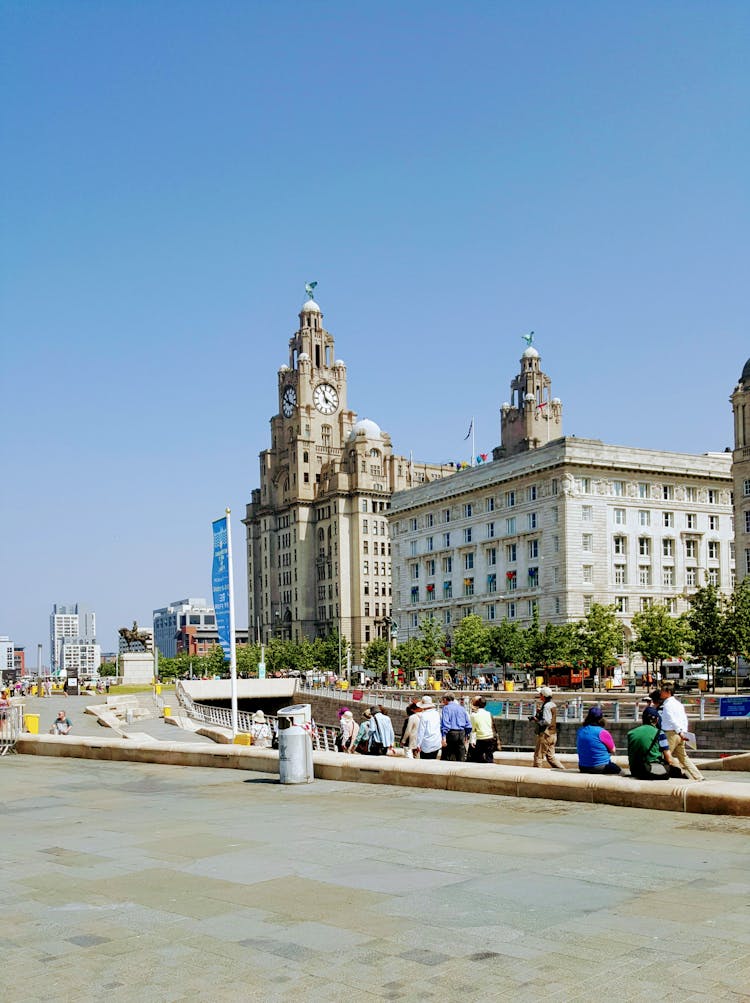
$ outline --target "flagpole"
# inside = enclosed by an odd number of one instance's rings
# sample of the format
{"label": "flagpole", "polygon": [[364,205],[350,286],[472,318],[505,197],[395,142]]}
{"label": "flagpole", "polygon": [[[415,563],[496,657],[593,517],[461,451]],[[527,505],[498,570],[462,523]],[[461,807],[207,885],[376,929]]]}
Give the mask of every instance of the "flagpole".
{"label": "flagpole", "polygon": [[473,466],[475,462],[475,420],[473,416],[471,421],[472,431],[472,447],[471,466]]}
{"label": "flagpole", "polygon": [[234,599],[232,554],[230,508],[226,508],[228,577],[229,587],[229,617],[230,651],[231,706],[231,725],[233,738],[237,736],[238,730],[238,705],[236,659],[236,645]]}

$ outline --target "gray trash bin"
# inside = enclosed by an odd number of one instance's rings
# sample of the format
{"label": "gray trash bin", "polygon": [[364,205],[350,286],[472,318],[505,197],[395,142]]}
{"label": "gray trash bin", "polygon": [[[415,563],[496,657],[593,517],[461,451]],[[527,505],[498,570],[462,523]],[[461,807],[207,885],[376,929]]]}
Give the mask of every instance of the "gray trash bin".
{"label": "gray trash bin", "polygon": [[310,729],[311,715],[311,705],[303,704],[281,708],[278,713],[279,773],[280,784],[288,784],[311,783],[314,778],[312,754],[312,741]]}

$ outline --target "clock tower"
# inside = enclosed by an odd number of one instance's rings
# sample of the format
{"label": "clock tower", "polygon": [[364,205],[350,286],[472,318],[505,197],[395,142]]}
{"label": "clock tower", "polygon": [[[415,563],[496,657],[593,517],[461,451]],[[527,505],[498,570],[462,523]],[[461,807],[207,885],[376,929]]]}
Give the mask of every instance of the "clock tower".
{"label": "clock tower", "polygon": [[359,660],[364,644],[386,634],[391,611],[391,548],[387,517],[392,492],[453,472],[448,466],[419,464],[393,454],[390,436],[369,419],[359,420],[347,404],[347,372],[345,363],[335,357],[334,337],[324,328],[322,311],[311,295],[313,284],[299,314],[299,328],[288,342],[288,363],[280,366],[277,376],[278,412],[270,419],[271,446],[260,454],[260,487],[254,490],[246,514],[249,635],[265,642],[274,637],[301,640],[340,631],[351,644],[355,662]]}

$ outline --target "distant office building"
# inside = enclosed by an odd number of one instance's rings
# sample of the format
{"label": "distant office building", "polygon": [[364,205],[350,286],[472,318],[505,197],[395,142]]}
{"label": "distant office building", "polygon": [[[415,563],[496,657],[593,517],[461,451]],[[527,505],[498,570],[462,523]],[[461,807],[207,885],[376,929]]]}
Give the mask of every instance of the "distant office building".
{"label": "distant office building", "polygon": [[94,641],[89,641],[79,638],[71,638],[63,637],[59,648],[58,663],[58,674],[66,673],[68,677],[85,676],[97,676],[101,661],[101,647]]}
{"label": "distant office building", "polygon": [[188,598],[172,602],[169,606],[153,610],[153,641],[162,657],[174,658],[178,652],[178,632],[187,627],[216,629],[216,620],[214,608],[208,604],[205,598]]}
{"label": "distant office building", "polygon": [[[610,445],[597,440],[562,436],[562,402],[551,396],[549,379],[541,370],[539,353],[531,346],[523,353],[520,375],[511,383],[512,401],[502,406],[501,445],[493,451],[493,461],[393,495],[389,517],[393,545],[394,619],[400,628],[399,641],[419,634],[420,620],[432,614],[448,635],[467,614],[477,614],[490,624],[508,619],[528,626],[537,612],[542,623],[565,623],[583,618],[595,603],[614,606],[622,625],[625,645],[632,640],[632,616],[654,604],[664,604],[675,615],[686,611],[695,589],[711,583],[727,595],[735,584],[730,457],[726,452],[693,455]],[[744,508],[750,512],[750,472],[744,473]]]}
{"label": "distant office building", "polygon": [[734,416],[734,446],[732,470],[733,474],[734,494],[735,533],[737,559],[737,576],[740,581],[750,574],[750,359],[748,359],[731,398]]}
{"label": "distant office building", "polygon": [[25,675],[26,670],[25,661],[25,650],[23,646],[14,646],[13,651],[14,668],[19,676]]}
{"label": "distant office building", "polygon": [[[52,674],[59,674],[62,667],[61,650],[64,642],[67,647],[66,659],[72,665],[89,665],[96,659],[95,649],[100,653],[99,647],[96,643],[96,619],[93,611],[78,603],[55,603],[50,618],[50,659]],[[73,650],[77,644],[88,650],[76,654]]]}
{"label": "distant office building", "polygon": [[[193,656],[200,657],[209,653],[213,647],[219,644],[218,630],[216,626],[186,624],[178,629],[176,642],[177,654],[185,653]],[[235,629],[235,644],[239,646],[248,644],[248,629]]]}
{"label": "distant office building", "polygon": [[0,636],[0,678],[6,681],[15,678],[14,671],[14,644],[8,636]]}

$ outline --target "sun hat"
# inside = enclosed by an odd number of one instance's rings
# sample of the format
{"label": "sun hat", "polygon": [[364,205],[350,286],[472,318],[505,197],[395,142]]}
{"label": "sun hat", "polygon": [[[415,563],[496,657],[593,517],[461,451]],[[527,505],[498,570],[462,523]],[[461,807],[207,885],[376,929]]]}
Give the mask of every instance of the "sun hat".
{"label": "sun hat", "polygon": [[259,710],[254,713],[252,718],[253,722],[260,723],[264,723],[266,719],[263,710]]}
{"label": "sun hat", "polygon": [[552,697],[552,691],[549,686],[542,686],[539,690],[542,696],[547,697]]}
{"label": "sun hat", "polygon": [[340,719],[345,713],[349,712],[349,708],[345,706],[342,706],[337,712],[337,715]]}
{"label": "sun hat", "polygon": [[417,702],[417,706],[423,709],[430,709],[435,707],[432,697],[428,696],[423,696],[422,699]]}

